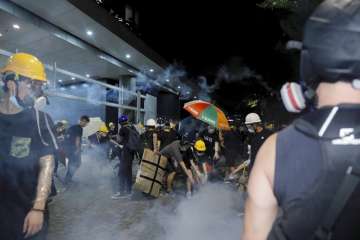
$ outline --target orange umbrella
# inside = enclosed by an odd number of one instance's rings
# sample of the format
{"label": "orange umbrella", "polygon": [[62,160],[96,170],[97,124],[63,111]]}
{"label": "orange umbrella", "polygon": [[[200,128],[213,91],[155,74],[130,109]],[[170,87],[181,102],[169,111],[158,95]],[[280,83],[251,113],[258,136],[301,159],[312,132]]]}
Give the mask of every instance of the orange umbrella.
{"label": "orange umbrella", "polygon": [[230,127],[227,119],[225,115],[222,110],[210,103],[200,100],[197,100],[186,103],[183,108],[191,114],[192,116],[213,126],[216,128],[224,130],[230,130]]}

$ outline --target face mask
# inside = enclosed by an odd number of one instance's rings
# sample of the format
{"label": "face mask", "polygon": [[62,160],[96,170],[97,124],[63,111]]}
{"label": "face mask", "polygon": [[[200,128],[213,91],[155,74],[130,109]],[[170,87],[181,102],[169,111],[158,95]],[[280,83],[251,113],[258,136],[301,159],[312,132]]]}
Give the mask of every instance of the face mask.
{"label": "face mask", "polygon": [[254,126],[250,125],[246,125],[247,128],[250,133],[255,133],[255,129]]}
{"label": "face mask", "polygon": [[196,151],[196,155],[200,157],[205,155],[205,153],[203,152]]}
{"label": "face mask", "polygon": [[211,128],[209,130],[208,128],[208,133],[211,134],[213,134],[215,131],[215,129]]}
{"label": "face mask", "polygon": [[18,108],[22,110],[23,108],[24,107],[20,105],[16,97],[16,95],[15,97],[14,95],[10,97],[9,100],[11,103],[12,104]]}

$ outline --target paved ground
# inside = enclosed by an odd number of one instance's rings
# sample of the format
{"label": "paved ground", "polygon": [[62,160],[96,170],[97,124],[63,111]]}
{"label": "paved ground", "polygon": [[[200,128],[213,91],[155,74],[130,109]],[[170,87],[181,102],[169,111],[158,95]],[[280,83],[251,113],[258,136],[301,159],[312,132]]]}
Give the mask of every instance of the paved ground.
{"label": "paved ground", "polygon": [[[204,230],[210,233],[213,223],[218,227],[223,226],[215,232],[224,231],[225,239],[239,239],[240,231],[240,219],[237,215],[241,207],[239,195],[229,191],[223,186],[216,186],[196,196],[191,201],[185,200],[180,192],[177,197],[166,196],[156,200],[145,199],[141,193],[135,193],[131,199],[112,200],[110,197],[113,191],[113,180],[114,173],[110,164],[97,161],[95,156],[86,156],[72,186],[64,191],[61,183],[56,181],[60,192],[50,206],[51,216],[49,234],[49,240],[139,240],[172,240],[183,239],[182,235],[191,232],[193,239],[208,240],[214,235],[208,236],[204,235]],[[60,177],[65,169],[59,169]],[[215,219],[208,222],[211,217]],[[197,230],[192,230],[195,225]],[[190,226],[188,221],[192,222]],[[211,228],[202,230],[202,228]]]}

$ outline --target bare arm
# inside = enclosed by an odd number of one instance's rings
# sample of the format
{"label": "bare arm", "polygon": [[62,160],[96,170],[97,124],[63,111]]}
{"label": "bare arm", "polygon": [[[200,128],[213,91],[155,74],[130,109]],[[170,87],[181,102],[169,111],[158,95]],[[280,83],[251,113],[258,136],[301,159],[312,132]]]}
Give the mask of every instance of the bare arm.
{"label": "bare arm", "polygon": [[251,173],[248,188],[248,198],[245,205],[245,210],[244,231],[241,240],[266,240],[267,237],[272,227],[273,222],[276,218],[278,210],[278,206],[277,201],[273,193],[273,184],[275,165],[276,134],[274,134],[267,139],[260,149],[256,157],[255,164]]}
{"label": "bare arm", "polygon": [[40,172],[38,178],[38,182],[37,189],[36,198],[34,202],[33,208],[38,209],[44,209],[46,204],[46,202],[51,190],[52,178],[52,176],[54,168],[54,160],[53,155],[48,155],[41,158],[40,159]]}

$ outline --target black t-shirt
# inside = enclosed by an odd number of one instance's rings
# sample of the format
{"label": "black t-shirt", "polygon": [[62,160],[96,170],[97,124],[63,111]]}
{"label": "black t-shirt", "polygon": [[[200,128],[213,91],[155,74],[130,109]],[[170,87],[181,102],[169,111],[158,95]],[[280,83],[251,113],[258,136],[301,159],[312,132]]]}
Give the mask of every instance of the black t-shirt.
{"label": "black t-shirt", "polygon": [[67,130],[66,137],[66,145],[68,150],[71,151],[75,151],[76,149],[76,138],[78,138],[78,136],[81,140],[83,132],[83,128],[78,124],[76,125],[74,125]]}
{"label": "black t-shirt", "polygon": [[210,133],[207,131],[205,131],[200,134],[200,138],[205,142],[206,148],[206,154],[209,156],[213,157],[215,153],[215,142],[219,142],[219,136],[217,131],[213,132],[215,133]]}
{"label": "black t-shirt", "polygon": [[154,149],[154,144],[153,142],[154,138],[153,138],[155,133],[157,132],[153,130],[149,130],[145,132],[141,135],[141,139],[144,145],[144,148],[148,148],[149,149],[154,150],[153,147]]}
{"label": "black t-shirt", "polygon": [[252,136],[250,141],[251,149],[251,156],[250,169],[252,169],[252,167],[254,164],[254,163],[257,153],[262,145],[265,141],[272,133],[271,131],[265,128],[260,133],[256,133]]}
{"label": "black t-shirt", "polygon": [[179,139],[179,136],[175,129],[170,129],[168,130],[164,130],[160,132],[161,149],[168,145],[174,141],[175,141]]}
{"label": "black t-shirt", "polygon": [[240,133],[241,132],[234,130],[230,130],[232,131],[228,131],[224,132],[224,146],[225,154],[230,157],[242,156],[244,153],[244,148],[245,136]]}
{"label": "black t-shirt", "polygon": [[118,142],[122,145],[126,146],[126,145],[128,142],[129,141],[130,129],[128,129],[132,126],[122,126],[119,131],[120,142]]}
{"label": "black t-shirt", "polygon": [[[0,114],[0,202],[0,206],[2,201],[11,202],[25,209],[30,208],[35,197],[39,171],[39,158],[49,155],[53,155],[55,149],[53,139],[50,134],[53,125],[50,117],[40,112],[40,128],[42,139],[40,137],[35,112],[33,109],[28,109],[13,115]],[[45,122],[45,116],[48,118],[49,128]]]}

